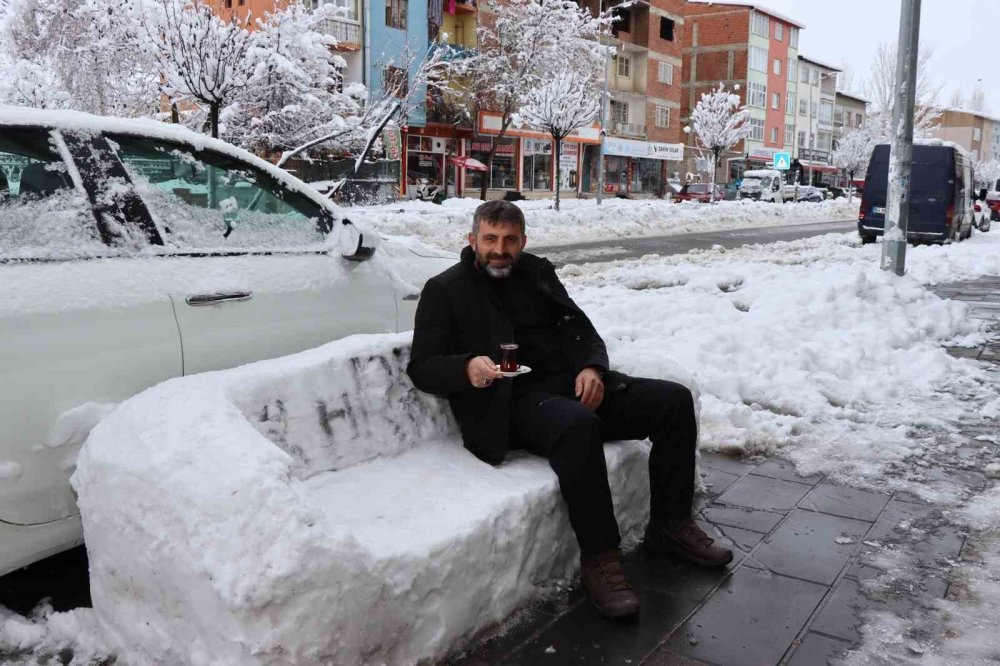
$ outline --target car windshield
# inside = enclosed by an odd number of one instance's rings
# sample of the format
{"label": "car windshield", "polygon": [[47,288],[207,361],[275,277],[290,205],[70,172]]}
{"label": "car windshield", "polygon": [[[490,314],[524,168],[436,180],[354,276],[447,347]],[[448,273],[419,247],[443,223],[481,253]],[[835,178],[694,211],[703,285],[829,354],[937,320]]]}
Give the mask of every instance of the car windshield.
{"label": "car windshield", "polygon": [[704,184],[693,184],[689,186],[688,192],[692,194],[707,194],[709,191],[709,186]]}
{"label": "car windshield", "polygon": [[748,187],[760,187],[762,183],[760,177],[745,177],[742,182],[742,185]]}
{"label": "car windshield", "polygon": [[329,230],[330,218],[319,205],[302,193],[293,191],[268,173],[233,157],[209,151],[200,151],[183,144],[129,136],[112,136],[112,143],[163,233],[166,246],[174,250],[250,250],[262,248],[298,250],[321,249]]}

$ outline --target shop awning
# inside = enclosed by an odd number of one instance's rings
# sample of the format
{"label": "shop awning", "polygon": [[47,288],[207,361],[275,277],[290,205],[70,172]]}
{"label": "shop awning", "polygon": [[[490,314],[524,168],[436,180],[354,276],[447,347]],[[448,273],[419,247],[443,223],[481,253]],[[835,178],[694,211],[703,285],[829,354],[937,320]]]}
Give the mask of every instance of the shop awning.
{"label": "shop awning", "polygon": [[487,172],[487,168],[485,164],[473,158],[464,156],[460,156],[456,157],[452,157],[448,159],[449,162],[467,170]]}
{"label": "shop awning", "polygon": [[828,163],[815,161],[803,160],[799,159],[798,163],[802,168],[804,170],[809,170],[810,168],[814,171],[817,171],[829,173],[837,173],[841,170],[839,168]]}

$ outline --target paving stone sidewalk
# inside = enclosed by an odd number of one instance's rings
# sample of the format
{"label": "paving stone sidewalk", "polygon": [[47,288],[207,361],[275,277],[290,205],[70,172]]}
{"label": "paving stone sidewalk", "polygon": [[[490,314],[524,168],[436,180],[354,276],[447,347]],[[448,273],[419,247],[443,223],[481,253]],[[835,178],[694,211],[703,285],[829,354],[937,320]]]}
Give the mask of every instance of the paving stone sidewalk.
{"label": "paving stone sidewalk", "polygon": [[[738,556],[729,570],[709,572],[669,559],[654,558],[637,551],[626,556],[626,567],[643,607],[638,622],[613,624],[597,615],[578,586],[558,598],[539,603],[514,618],[503,635],[450,662],[462,666],[508,665],[619,664],[678,666],[690,664],[815,666],[825,664],[860,640],[861,610],[883,609],[902,614],[919,613],[926,604],[949,595],[948,564],[962,558],[966,534],[943,520],[940,511],[905,492],[883,494],[832,484],[820,476],[800,477],[789,463],[778,460],[748,462],[713,454],[702,456],[701,471],[709,494],[699,502],[699,519],[706,531],[732,544]],[[978,349],[949,349],[951,354],[1000,365],[1000,278],[944,285],[934,291],[942,297],[970,302],[970,316],[992,323],[992,341]],[[956,456],[928,471],[930,475],[976,493],[984,487],[987,479],[977,470],[996,450],[972,439],[976,432],[969,432],[969,443],[958,448]],[[897,544],[916,556],[917,572],[889,587],[865,585],[883,573],[871,564],[871,556],[887,544]],[[897,529],[901,523],[918,527],[913,532]]]}

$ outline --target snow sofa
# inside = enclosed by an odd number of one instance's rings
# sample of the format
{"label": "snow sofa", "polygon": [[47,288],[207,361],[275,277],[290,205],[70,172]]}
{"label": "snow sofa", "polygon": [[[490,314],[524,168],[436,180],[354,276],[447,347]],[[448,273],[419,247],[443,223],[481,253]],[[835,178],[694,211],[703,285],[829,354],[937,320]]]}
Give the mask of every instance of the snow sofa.
{"label": "snow sofa", "polygon": [[[432,662],[461,647],[557,582],[575,575],[578,553],[553,474],[546,461],[515,452],[497,469],[465,452],[445,402],[414,390],[405,373],[410,335],[357,336],[289,357],[168,381],[128,400],[94,429],[80,456],[72,484],[78,492],[90,562],[93,603],[100,622],[126,664],[406,664]],[[634,534],[646,522],[648,501],[647,442],[615,442],[605,447],[622,534]]]}

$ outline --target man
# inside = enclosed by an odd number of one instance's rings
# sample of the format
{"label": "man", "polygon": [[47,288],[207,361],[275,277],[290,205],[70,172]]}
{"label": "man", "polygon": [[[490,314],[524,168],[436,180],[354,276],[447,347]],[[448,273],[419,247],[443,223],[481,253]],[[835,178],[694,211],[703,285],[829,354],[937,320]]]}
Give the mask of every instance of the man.
{"label": "man", "polygon": [[[568,295],[548,260],[523,252],[527,240],[523,212],[510,202],[492,201],[479,206],[460,263],[426,282],[418,308],[408,373],[417,388],[448,398],[468,449],[485,462],[499,466],[510,448],[521,448],[548,459],[556,474],[581,551],[581,577],[595,607],[608,618],[630,617],[638,613],[638,600],[622,569],[619,531],[614,515],[602,444],[609,440],[650,438],[651,517],[643,545],[653,551],[674,553],[703,566],[721,567],[732,561],[732,552],[715,544],[692,520],[697,426],[691,391],[677,383],[630,377],[610,370],[605,344],[583,312]],[[519,343],[518,361],[533,371],[507,380],[497,367],[501,343]]]}

